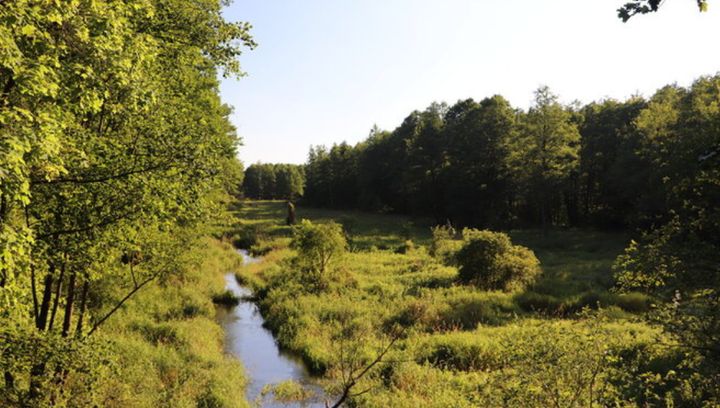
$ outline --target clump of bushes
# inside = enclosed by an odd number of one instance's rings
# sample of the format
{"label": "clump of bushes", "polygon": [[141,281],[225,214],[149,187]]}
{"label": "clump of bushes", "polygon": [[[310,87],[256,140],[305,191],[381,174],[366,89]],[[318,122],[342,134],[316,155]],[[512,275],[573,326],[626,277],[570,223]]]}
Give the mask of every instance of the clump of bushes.
{"label": "clump of bushes", "polygon": [[565,314],[568,306],[563,300],[555,296],[529,291],[518,295],[515,299],[520,308],[529,312],[539,312],[551,315],[560,316]]}
{"label": "clump of bushes", "polygon": [[417,248],[412,240],[407,240],[401,245],[396,248],[395,253],[401,254],[405,254],[413,252]]}
{"label": "clump of bushes", "polygon": [[231,239],[233,244],[236,248],[249,249],[254,246],[257,245],[260,240],[261,236],[260,228],[256,225],[245,225],[238,229],[237,233],[234,234]]}
{"label": "clump of bushes", "polygon": [[518,305],[525,311],[545,313],[549,315],[562,316],[579,312],[586,308],[606,308],[615,307],[625,312],[634,313],[643,313],[649,311],[652,303],[652,298],[646,294],[634,292],[623,294],[590,291],[578,296],[574,296],[566,298],[561,298],[547,294],[530,291],[518,295],[515,299]]}
{"label": "clump of bushes", "polygon": [[444,309],[440,317],[445,327],[448,328],[456,327],[465,330],[475,329],[480,325],[500,325],[505,323],[513,317],[518,310],[511,296],[505,293],[493,292],[480,292],[475,291],[468,293],[458,293],[448,299],[448,307]]}
{"label": "clump of bushes", "polygon": [[459,267],[459,279],[464,283],[473,285],[486,290],[498,290],[509,291],[522,290],[534,282],[541,273],[540,264],[534,253],[530,249],[513,244],[507,234],[485,230],[465,229],[463,233],[463,241],[462,246],[454,257]]}
{"label": "clump of bushes", "polygon": [[261,398],[270,395],[272,396],[272,401],[282,404],[290,404],[300,402],[307,402],[316,395],[313,391],[299,383],[292,380],[288,380],[277,384],[271,385],[267,385],[262,389]]}

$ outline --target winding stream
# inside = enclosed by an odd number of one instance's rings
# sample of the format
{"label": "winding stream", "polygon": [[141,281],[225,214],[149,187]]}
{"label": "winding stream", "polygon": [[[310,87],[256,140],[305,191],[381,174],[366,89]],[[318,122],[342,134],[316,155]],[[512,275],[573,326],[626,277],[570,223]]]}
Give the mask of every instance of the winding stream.
{"label": "winding stream", "polygon": [[[256,304],[247,299],[252,293],[250,289],[239,285],[236,280],[234,274],[230,273],[225,276],[226,288],[242,299],[240,303],[231,309],[219,307],[217,313],[218,320],[225,330],[225,351],[242,361],[249,379],[249,383],[246,392],[247,399],[252,403],[259,400],[261,407],[325,407],[319,400],[304,403],[286,404],[273,402],[271,397],[262,399],[261,392],[266,385],[274,384],[289,380],[294,380],[317,391],[318,389],[303,362],[297,357],[289,353],[280,350],[271,332],[263,326],[264,320]],[[259,262],[259,258],[253,258],[244,250],[239,250],[245,263]]]}

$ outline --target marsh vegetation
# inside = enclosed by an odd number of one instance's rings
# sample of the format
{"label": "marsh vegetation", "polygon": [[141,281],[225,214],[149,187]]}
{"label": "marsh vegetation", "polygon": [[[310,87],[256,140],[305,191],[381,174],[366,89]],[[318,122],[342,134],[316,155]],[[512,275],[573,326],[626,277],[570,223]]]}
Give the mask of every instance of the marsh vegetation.
{"label": "marsh vegetation", "polygon": [[[611,267],[629,239],[624,233],[556,229],[544,236],[541,230],[509,230],[506,236],[536,254],[543,272],[525,285],[505,287],[482,287],[463,279],[459,267],[428,251],[433,244],[430,224],[400,216],[366,214],[361,212],[298,208],[298,217],[309,220],[297,228],[284,225],[284,202],[248,201],[239,206],[240,228],[257,232],[255,243],[249,249],[264,256],[263,261],[243,268],[236,278],[255,289],[261,311],[281,346],[298,353],[314,373],[324,378],[328,393],[339,395],[348,376],[365,368],[397,337],[387,355],[349,392],[352,403],[362,406],[498,406],[611,405],[617,403],[656,404],[676,391],[681,380],[666,377],[682,372],[683,358],[673,346],[677,340],[643,318],[658,300],[646,293],[616,291]],[[325,225],[334,231],[340,219],[352,219],[353,232],[346,235],[352,244],[336,256],[322,277],[307,273],[293,244],[298,229]],[[467,236],[453,239],[457,252],[473,247]],[[308,279],[324,279],[323,286],[308,285]],[[370,243],[383,241],[382,248]],[[641,397],[636,391],[646,389]]]}

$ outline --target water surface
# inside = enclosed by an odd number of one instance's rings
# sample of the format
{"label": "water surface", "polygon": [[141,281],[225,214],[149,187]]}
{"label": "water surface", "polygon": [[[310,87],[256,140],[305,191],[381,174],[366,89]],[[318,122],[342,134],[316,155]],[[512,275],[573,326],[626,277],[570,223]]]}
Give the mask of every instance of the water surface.
{"label": "water surface", "polygon": [[[263,326],[264,320],[257,306],[251,301],[246,298],[252,294],[250,289],[239,285],[233,273],[225,275],[226,283],[226,288],[242,299],[239,305],[232,308],[225,308],[219,307],[217,316],[226,333],[225,343],[226,351],[241,360],[244,366],[249,382],[247,389],[247,399],[252,402],[257,400],[261,395],[263,387],[289,380],[294,380],[311,388],[319,395],[319,390],[302,361],[294,355],[280,350],[271,332]],[[274,403],[270,396],[261,402],[261,407],[325,407],[319,400],[301,404],[286,404]],[[259,260],[248,255],[247,251],[241,250],[245,263],[251,263]]]}

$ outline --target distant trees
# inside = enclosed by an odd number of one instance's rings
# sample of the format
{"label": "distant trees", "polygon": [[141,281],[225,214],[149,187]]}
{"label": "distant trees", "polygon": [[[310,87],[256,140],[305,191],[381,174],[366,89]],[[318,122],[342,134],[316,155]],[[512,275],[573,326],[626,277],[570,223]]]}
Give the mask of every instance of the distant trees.
{"label": "distant trees", "polygon": [[509,102],[498,95],[485,99],[478,103],[470,99],[461,101],[449,108],[444,118],[445,124],[447,166],[444,179],[446,188],[447,216],[461,224],[472,225],[497,225],[507,214],[510,182],[507,165],[509,143],[517,136],[517,117]]}
{"label": "distant trees", "polygon": [[597,225],[618,226],[628,225],[643,217],[638,208],[638,193],[647,189],[650,167],[636,152],[639,146],[639,137],[634,121],[647,103],[643,98],[634,97],[624,102],[609,100],[591,103],[583,107],[579,112],[583,119],[579,128],[581,136],[580,155],[580,184],[578,188],[580,212],[586,216],[588,223]]}
{"label": "distant trees", "polygon": [[699,120],[710,115],[707,107],[691,115],[688,109],[714,101],[709,89],[720,77],[702,78],[689,90],[675,86],[661,88],[648,100],[635,96],[625,101],[606,100],[581,106],[564,106],[546,86],[537,90],[535,103],[526,112],[515,108],[499,95],[476,102],[471,99],[459,101],[453,105],[434,104],[424,111],[414,111],[393,131],[373,129],[366,140],[353,147],[345,143],[328,147],[312,147],[306,167],[307,180],[305,200],[311,205],[340,208],[350,208],[430,216],[441,226],[450,220],[453,225],[485,228],[571,226],[592,226],[608,228],[649,227],[668,221],[668,211],[679,208],[683,200],[693,201],[688,189],[698,181],[688,177],[700,167],[699,157],[708,157],[702,162],[706,167],[720,152],[710,120]]}
{"label": "distant trees", "polygon": [[309,201],[315,203],[323,202],[332,207],[351,207],[356,205],[360,197],[358,190],[358,164],[357,159],[363,147],[359,146],[354,148],[345,143],[334,146],[329,150],[322,146],[311,148],[305,168],[306,182],[305,198]]}
{"label": "distant trees", "polygon": [[304,195],[305,175],[303,166],[288,164],[264,164],[258,163],[249,166],[245,171],[242,190],[245,197],[255,199],[275,199],[296,200]]}
{"label": "distant trees", "polygon": [[[579,165],[580,134],[569,110],[558,102],[558,97],[550,92],[549,88],[545,86],[538,89],[535,94],[535,103],[521,119],[519,136],[513,140],[510,163],[520,192],[525,199],[525,204],[537,210],[537,219],[544,230],[550,222],[576,224],[577,206],[574,186],[577,182],[577,172]],[[562,220],[563,215],[568,220]]]}

